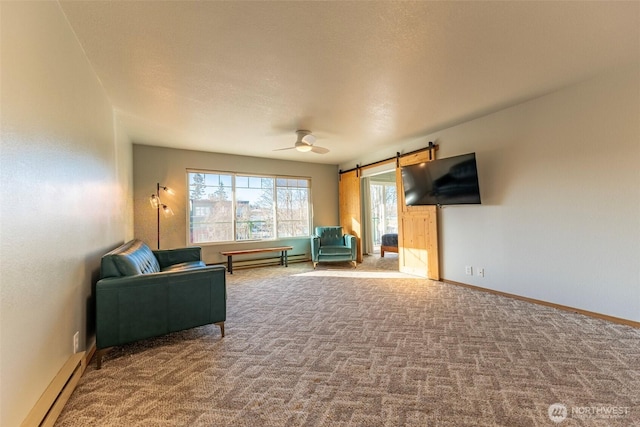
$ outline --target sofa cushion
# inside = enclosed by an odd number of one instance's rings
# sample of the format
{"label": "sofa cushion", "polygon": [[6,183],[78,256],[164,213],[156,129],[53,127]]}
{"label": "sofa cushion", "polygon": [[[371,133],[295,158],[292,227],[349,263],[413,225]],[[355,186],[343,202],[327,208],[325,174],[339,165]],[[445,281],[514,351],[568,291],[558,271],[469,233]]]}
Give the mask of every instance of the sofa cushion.
{"label": "sofa cushion", "polygon": [[122,276],[130,276],[150,273],[159,272],[160,268],[157,260],[150,248],[143,242],[139,240],[134,240],[128,245],[117,249],[109,254],[118,270]]}
{"label": "sofa cushion", "polygon": [[206,264],[202,261],[193,261],[189,262],[185,262],[171,265],[161,269],[162,272],[175,271],[183,271],[206,267]]}

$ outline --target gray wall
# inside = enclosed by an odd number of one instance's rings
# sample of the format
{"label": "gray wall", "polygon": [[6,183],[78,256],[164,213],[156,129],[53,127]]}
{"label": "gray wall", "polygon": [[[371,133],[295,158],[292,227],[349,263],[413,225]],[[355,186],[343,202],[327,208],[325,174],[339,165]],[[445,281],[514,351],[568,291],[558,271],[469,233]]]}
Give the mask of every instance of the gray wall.
{"label": "gray wall", "polygon": [[[187,188],[186,169],[194,169],[228,171],[246,173],[287,175],[312,178],[313,225],[333,225],[339,223],[338,210],[338,168],[334,165],[329,165],[287,161],[166,148],[135,144],[133,149],[135,233],[136,238],[142,239],[155,249],[157,245],[157,212],[150,206],[149,197],[155,192],[157,183],[171,188],[177,193],[172,196],[161,193],[162,201],[171,207],[176,215],[166,218],[161,215],[161,248],[166,249],[187,246]],[[309,238],[281,239],[276,242],[251,242],[227,244],[212,244],[202,245],[204,261],[208,263],[225,262],[226,258],[220,255],[220,251],[256,247],[267,247],[276,245],[289,245],[294,247],[290,254],[310,254]]]}
{"label": "gray wall", "polygon": [[133,233],[131,161],[131,144],[115,123],[111,105],[59,7],[58,2],[1,2],[1,94],[2,116],[0,253],[0,426],[18,426],[72,353],[74,332],[80,331],[80,350],[84,350],[94,342],[92,287],[98,277],[100,255],[131,237]]}
{"label": "gray wall", "polygon": [[[440,145],[438,156],[442,158],[472,152],[476,153],[483,205],[445,207],[439,211],[441,260],[441,274],[443,278],[640,322],[640,66],[636,64],[484,117],[405,143],[342,165],[342,169],[392,156],[398,151],[406,152],[425,146],[430,139]],[[485,277],[465,275],[465,265],[485,268]]]}

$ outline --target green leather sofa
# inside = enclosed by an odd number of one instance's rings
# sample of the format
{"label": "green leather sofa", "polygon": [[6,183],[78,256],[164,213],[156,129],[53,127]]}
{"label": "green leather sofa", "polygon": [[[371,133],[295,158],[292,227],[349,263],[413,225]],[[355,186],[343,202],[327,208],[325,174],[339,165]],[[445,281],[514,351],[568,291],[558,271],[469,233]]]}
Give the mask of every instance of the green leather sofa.
{"label": "green leather sofa", "polygon": [[222,338],[224,336],[224,323],[226,316],[226,268],[221,265],[208,266],[201,260],[201,247],[191,247],[178,249],[153,251],[141,240],[132,240],[104,255],[101,260],[101,278],[96,285],[96,331],[97,365],[99,370],[104,352],[110,347],[212,323],[220,326]]}

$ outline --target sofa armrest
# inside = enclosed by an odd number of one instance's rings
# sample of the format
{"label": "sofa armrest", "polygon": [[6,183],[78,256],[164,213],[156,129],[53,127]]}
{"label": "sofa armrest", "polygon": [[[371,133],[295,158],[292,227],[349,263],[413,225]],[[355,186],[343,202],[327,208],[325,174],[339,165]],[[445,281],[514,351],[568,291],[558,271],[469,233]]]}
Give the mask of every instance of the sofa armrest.
{"label": "sofa armrest", "polygon": [[342,237],[344,237],[344,243],[346,247],[352,248],[356,247],[356,238],[354,235],[348,234],[346,234]]}
{"label": "sofa armrest", "polygon": [[154,250],[153,252],[157,259],[161,269],[165,268],[172,265],[189,262],[200,261],[201,259],[201,247],[186,247],[184,248],[166,250]]}
{"label": "sofa armrest", "polygon": [[311,236],[311,253],[312,261],[317,263],[318,259],[320,246],[320,237],[316,235],[312,235],[314,236]]}
{"label": "sofa armrest", "polygon": [[357,243],[356,236],[350,234],[346,234],[345,233],[344,238],[345,245],[351,249],[352,257],[353,260],[356,260],[357,254]]}

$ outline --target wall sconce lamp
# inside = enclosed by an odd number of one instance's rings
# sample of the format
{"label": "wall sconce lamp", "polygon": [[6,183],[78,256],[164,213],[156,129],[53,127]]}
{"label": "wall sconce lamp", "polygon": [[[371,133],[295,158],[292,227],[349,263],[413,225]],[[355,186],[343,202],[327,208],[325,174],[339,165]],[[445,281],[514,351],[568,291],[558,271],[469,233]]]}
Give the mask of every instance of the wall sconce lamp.
{"label": "wall sconce lamp", "polygon": [[157,183],[156,193],[155,193],[150,196],[150,202],[153,208],[157,210],[157,249],[160,249],[160,211],[162,211],[165,217],[169,217],[175,214],[173,212],[167,205],[162,203],[159,194],[160,190],[164,190],[167,194],[171,195],[175,194],[173,190],[168,187],[159,185],[161,183]]}

